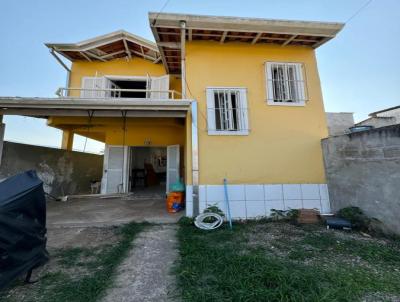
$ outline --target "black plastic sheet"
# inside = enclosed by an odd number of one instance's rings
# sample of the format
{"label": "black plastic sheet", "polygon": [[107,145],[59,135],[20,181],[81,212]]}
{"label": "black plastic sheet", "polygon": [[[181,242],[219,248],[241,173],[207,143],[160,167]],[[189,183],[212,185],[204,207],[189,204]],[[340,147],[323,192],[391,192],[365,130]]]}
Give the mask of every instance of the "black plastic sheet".
{"label": "black plastic sheet", "polygon": [[19,276],[29,271],[42,265],[48,261],[48,253],[46,249],[46,202],[43,187],[43,183],[37,176],[35,171],[28,171],[6,179],[0,183],[0,289],[5,287],[11,282]]}

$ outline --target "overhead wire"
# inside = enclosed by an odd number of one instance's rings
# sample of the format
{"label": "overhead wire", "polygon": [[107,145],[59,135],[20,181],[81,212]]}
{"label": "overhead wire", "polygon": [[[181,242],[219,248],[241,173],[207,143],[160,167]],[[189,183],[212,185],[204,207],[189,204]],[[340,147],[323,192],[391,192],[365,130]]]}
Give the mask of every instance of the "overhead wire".
{"label": "overhead wire", "polygon": [[164,4],[160,10],[157,14],[152,24],[153,26],[155,25],[157,20],[159,16],[164,10],[168,4],[169,4],[170,0],[166,0]]}
{"label": "overhead wire", "polygon": [[373,0],[369,0],[365,2],[364,5],[363,5],[352,15],[344,22],[347,23],[350,21],[362,12],[367,6],[371,4]]}

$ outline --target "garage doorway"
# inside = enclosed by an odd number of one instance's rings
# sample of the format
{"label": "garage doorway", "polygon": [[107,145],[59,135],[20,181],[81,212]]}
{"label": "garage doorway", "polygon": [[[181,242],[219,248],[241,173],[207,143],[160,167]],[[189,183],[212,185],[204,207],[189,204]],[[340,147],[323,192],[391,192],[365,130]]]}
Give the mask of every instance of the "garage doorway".
{"label": "garage doorway", "polygon": [[159,195],[164,198],[169,191],[170,186],[180,180],[181,176],[181,154],[179,145],[163,146],[116,146],[106,145],[104,160],[104,172],[102,184],[102,194],[123,193],[132,193],[152,195]]}

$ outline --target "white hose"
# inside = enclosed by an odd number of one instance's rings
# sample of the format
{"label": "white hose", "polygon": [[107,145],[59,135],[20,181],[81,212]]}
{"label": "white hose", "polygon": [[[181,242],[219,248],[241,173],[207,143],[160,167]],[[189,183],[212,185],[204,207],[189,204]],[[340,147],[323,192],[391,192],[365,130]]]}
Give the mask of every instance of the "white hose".
{"label": "white hose", "polygon": [[[203,230],[212,230],[217,228],[221,226],[223,222],[223,218],[219,215],[218,214],[209,212],[210,213],[205,213],[201,214],[196,217],[194,222],[195,226]],[[205,219],[211,217],[215,218],[215,221],[210,223],[204,222]]]}

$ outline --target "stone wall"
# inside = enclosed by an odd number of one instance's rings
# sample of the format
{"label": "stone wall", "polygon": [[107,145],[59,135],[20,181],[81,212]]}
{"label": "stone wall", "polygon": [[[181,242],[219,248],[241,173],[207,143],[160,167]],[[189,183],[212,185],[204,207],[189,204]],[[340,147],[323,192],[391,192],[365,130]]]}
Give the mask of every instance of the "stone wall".
{"label": "stone wall", "polygon": [[353,126],[354,126],[354,122],[353,113],[347,112],[327,112],[326,114],[328,130],[329,136],[341,135],[349,132],[349,128]]}
{"label": "stone wall", "polygon": [[101,181],[103,166],[103,156],[99,155],[38,146],[9,142],[4,142],[2,158],[0,169],[0,180],[27,170],[36,170],[38,175],[44,182],[44,188],[46,192],[56,196],[90,193],[90,181],[95,180]]}
{"label": "stone wall", "polygon": [[399,216],[400,210],[400,124],[381,128],[323,139],[322,144],[332,211],[336,211],[346,206],[358,206],[368,215],[376,218],[383,222],[387,230],[400,234],[400,220]]}

